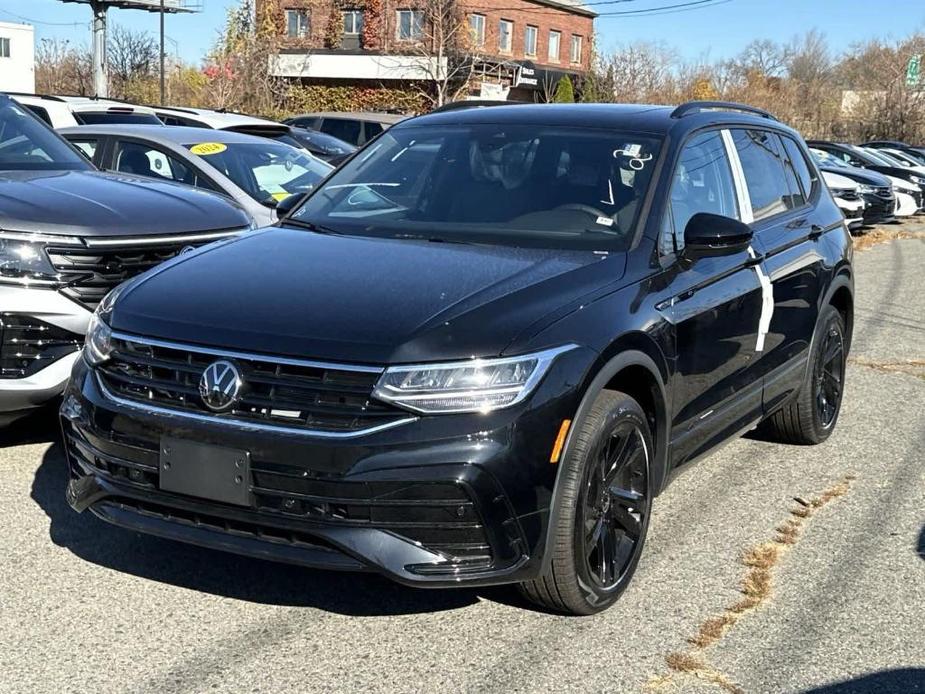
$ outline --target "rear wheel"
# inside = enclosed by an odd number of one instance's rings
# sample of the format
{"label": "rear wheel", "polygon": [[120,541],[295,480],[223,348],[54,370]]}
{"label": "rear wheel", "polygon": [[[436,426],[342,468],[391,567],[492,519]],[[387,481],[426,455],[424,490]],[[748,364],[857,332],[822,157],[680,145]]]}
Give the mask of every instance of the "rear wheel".
{"label": "rear wheel", "polygon": [[537,579],[521,584],[521,590],[528,599],[546,608],[567,613],[585,615],[599,612],[614,603],[626,588],[636,568],[646,536],[651,505],[650,466],[653,449],[651,433],[645,414],[637,402],[628,395],[614,391],[604,391],[596,399],[590,411],[578,425],[572,445],[560,471],[562,491],[555,523],[548,531],[553,534],[552,558],[545,573]]}
{"label": "rear wheel", "polygon": [[844,320],[839,312],[829,304],[821,312],[811,356],[811,366],[799,392],[793,400],[762,423],[759,428],[759,433],[766,438],[783,443],[802,444],[817,444],[826,440],[834,429],[839,415],[844,387],[845,367],[847,355]]}

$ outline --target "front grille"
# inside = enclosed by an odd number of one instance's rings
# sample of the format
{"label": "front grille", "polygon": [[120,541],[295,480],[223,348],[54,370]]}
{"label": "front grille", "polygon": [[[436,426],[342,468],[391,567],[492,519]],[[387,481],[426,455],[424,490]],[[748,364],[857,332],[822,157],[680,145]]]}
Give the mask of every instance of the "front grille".
{"label": "front grille", "polygon": [[241,398],[229,412],[216,413],[204,406],[197,387],[204,370],[220,357],[196,351],[194,347],[166,346],[124,336],[114,336],[112,357],[98,370],[104,385],[116,395],[143,403],[233,420],[286,426],[315,431],[348,434],[410,419],[408,412],[371,399],[371,393],[379,375],[378,371],[351,370],[349,366],[330,367],[310,364],[284,364],[253,357],[229,356],[239,368],[244,384]]}
{"label": "front grille", "polygon": [[86,246],[68,246],[56,247],[52,244],[47,250],[49,259],[59,274],[63,285],[60,291],[83,306],[93,310],[110,290],[125,281],[178,255],[186,248],[193,248],[209,243],[223,234],[193,234],[186,238],[179,236],[171,236],[169,241],[151,242],[150,236],[145,242],[128,238],[121,244],[110,246],[95,245],[89,240]]}
{"label": "front grille", "polygon": [[26,315],[5,312],[0,314],[0,378],[13,379],[31,376],[57,359],[79,350],[83,340],[82,336]]}
{"label": "front grille", "polygon": [[[251,487],[254,507],[268,518],[268,528],[274,516],[288,521],[299,520],[332,525],[372,528],[391,532],[444,555],[455,570],[476,570],[490,566],[493,555],[483,522],[474,502],[462,484],[448,481],[351,481],[308,476],[306,470],[255,460],[251,468]],[[110,432],[108,439],[63,422],[64,441],[69,455],[87,471],[92,471],[141,494],[146,490],[156,490],[159,484],[158,449],[154,443],[122,437]],[[176,516],[179,512],[165,506],[165,516]],[[215,519],[218,526],[227,521]]]}

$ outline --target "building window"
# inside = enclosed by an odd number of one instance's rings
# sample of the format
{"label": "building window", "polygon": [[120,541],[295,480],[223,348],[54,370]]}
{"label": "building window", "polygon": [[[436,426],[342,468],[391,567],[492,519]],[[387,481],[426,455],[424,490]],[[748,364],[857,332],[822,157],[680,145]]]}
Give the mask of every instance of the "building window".
{"label": "building window", "polygon": [[362,33],[363,23],[363,14],[362,10],[345,10],[343,13],[343,33],[346,35],[358,35]]}
{"label": "building window", "polygon": [[570,62],[573,64],[580,64],[582,59],[582,37],[578,35],[574,35],[571,37],[570,56]]}
{"label": "building window", "polygon": [[307,37],[310,33],[310,11],[302,9],[286,9],[285,13],[287,29],[287,36],[290,38],[302,38]]}
{"label": "building window", "polygon": [[525,55],[535,57],[537,54],[537,43],[538,29],[537,27],[528,25],[525,30]]}
{"label": "building window", "polygon": [[548,58],[550,62],[558,62],[559,60],[561,36],[561,32],[556,30],[550,30],[549,34],[548,49]]}
{"label": "building window", "polygon": [[483,47],[485,40],[485,16],[480,14],[471,14],[469,20],[471,39],[476,47]]}
{"label": "building window", "polygon": [[499,23],[499,51],[503,53],[511,53],[512,51],[514,23],[512,21],[502,19]]}
{"label": "building window", "polygon": [[7,58],[11,57],[10,42],[10,38],[0,38],[0,58]]}
{"label": "building window", "polygon": [[397,27],[396,36],[399,41],[414,41],[421,40],[423,36],[423,12],[418,10],[397,10]]}

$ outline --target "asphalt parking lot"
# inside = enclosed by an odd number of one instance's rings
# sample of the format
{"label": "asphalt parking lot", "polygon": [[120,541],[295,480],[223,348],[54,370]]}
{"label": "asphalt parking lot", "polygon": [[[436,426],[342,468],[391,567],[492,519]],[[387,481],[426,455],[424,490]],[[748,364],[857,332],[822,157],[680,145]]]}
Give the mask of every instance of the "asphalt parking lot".
{"label": "asphalt parking lot", "polygon": [[925,692],[925,236],[925,224],[904,224],[914,237],[877,245],[856,254],[856,330],[840,427],[826,445],[811,448],[780,446],[745,437],[684,473],[656,502],[648,545],[633,585],[614,608],[593,618],[566,618],[533,611],[510,589],[432,592],[403,588],[373,576],[314,572],[190,547],[113,528],[87,514],[75,515],[64,502],[65,470],[53,418],[38,418],[0,435],[0,692],[183,692],[432,691],[783,692]]}

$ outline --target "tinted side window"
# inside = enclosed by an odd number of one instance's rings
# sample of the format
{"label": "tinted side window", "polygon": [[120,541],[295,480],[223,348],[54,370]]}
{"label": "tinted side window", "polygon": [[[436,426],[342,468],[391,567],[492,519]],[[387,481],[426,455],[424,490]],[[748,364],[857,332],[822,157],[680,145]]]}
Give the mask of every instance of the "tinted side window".
{"label": "tinted side window", "polygon": [[780,136],[789,160],[797,177],[800,181],[804,195],[808,199],[813,195],[817,181],[815,175],[810,167],[802,150],[794,140],[785,136]]}
{"label": "tinted side window", "polygon": [[683,148],[673,176],[670,198],[670,223],[666,222],[666,228],[660,241],[660,249],[665,253],[671,253],[684,247],[684,230],[691,217],[700,212],[705,212],[740,219],[731,168],[720,131],[709,131],[694,136]]}
{"label": "tinted side window", "polygon": [[71,143],[79,149],[88,159],[92,161],[99,142],[94,139],[83,139],[81,140],[71,140]]}
{"label": "tinted side window", "polygon": [[141,143],[131,142],[118,142],[115,160],[115,170],[136,175],[167,179],[190,184],[194,183],[195,179],[194,174],[185,164],[157,149]]}
{"label": "tinted side window", "polygon": [[38,106],[27,104],[23,104],[23,106],[45,122],[49,125],[52,125],[47,109]]}
{"label": "tinted side window", "polygon": [[322,123],[321,127],[321,131],[348,142],[355,144],[359,144],[361,140],[361,121],[333,118],[325,118]]}
{"label": "tinted side window", "polygon": [[732,134],[741,162],[752,207],[754,220],[758,221],[786,211],[796,206],[787,178],[784,159],[777,138],[769,132],[757,130],[731,130]]}
{"label": "tinted side window", "polygon": [[382,133],[384,129],[380,123],[369,121],[365,122],[365,138],[364,143],[372,139]]}

